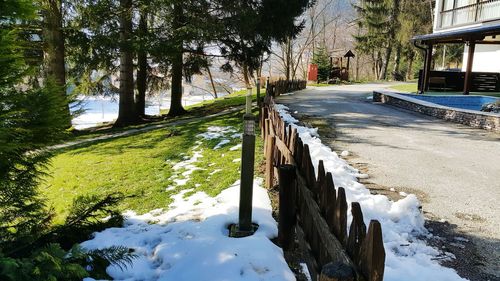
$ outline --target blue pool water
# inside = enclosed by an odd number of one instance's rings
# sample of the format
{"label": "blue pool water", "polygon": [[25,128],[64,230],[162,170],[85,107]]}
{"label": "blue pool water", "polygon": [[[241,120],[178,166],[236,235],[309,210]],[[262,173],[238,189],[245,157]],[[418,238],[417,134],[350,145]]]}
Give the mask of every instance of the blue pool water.
{"label": "blue pool water", "polygon": [[417,95],[407,95],[416,99],[437,104],[444,106],[464,109],[480,111],[483,104],[495,102],[500,99],[495,97],[483,96],[439,96]]}

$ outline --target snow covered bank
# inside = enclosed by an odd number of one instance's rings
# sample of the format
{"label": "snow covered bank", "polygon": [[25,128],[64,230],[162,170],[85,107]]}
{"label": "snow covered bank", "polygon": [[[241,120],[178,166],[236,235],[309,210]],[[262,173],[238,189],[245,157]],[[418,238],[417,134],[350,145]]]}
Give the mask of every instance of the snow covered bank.
{"label": "snow covered bank", "polygon": [[[309,128],[297,125],[298,121],[290,115],[287,106],[276,104],[276,108],[284,120],[296,128],[304,144],[308,143],[314,167],[317,172],[318,160],[323,159],[326,172],[331,172],[336,186],[345,187],[347,202],[358,201],[362,207],[365,223],[373,219],[379,220],[382,226],[383,237],[386,254],[386,264],[384,281],[426,281],[430,280],[449,281],[464,280],[452,269],[441,266],[435,259],[445,257],[453,258],[452,253],[442,253],[438,250],[426,245],[419,237],[432,235],[424,228],[424,218],[419,208],[420,204],[415,195],[411,194],[396,202],[390,200],[384,195],[374,195],[363,185],[357,182],[357,178],[364,176],[352,167],[327,146],[322,144],[317,133],[317,129]],[[349,210],[349,225],[351,219]]]}
{"label": "snow covered bank", "polygon": [[[244,238],[228,238],[228,224],[238,222],[239,181],[213,198],[200,191],[185,199],[183,195],[191,190],[185,190],[174,196],[174,200],[168,211],[154,210],[140,216],[131,211],[125,213],[126,221],[123,228],[111,228],[95,234],[94,239],[81,243],[84,248],[97,249],[119,244],[134,249],[138,256],[129,267],[122,271],[119,267],[111,266],[106,271],[116,280],[173,280],[179,281],[206,280],[296,280],[283,257],[282,250],[268,239],[277,236],[277,225],[273,218],[270,200],[265,189],[261,187],[261,180],[257,180],[254,185],[253,215],[254,221],[260,225],[256,233],[252,236]],[[85,281],[94,280],[86,277]]]}

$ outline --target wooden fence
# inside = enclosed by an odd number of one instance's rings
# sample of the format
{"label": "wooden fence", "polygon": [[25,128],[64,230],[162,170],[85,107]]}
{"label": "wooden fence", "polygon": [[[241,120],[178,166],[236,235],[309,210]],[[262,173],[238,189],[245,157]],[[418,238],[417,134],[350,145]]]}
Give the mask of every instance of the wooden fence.
{"label": "wooden fence", "polygon": [[303,80],[283,80],[282,79],[275,81],[271,82],[267,81],[266,91],[266,95],[273,97],[276,97],[282,94],[295,91],[304,89],[306,88],[306,84],[307,82]]}
{"label": "wooden fence", "polygon": [[347,222],[347,215],[348,205],[343,187],[335,187],[332,174],[325,171],[323,161],[319,160],[317,177],[314,169],[308,144],[303,144],[296,129],[284,122],[274,107],[274,101],[269,97],[261,110],[261,125],[266,161],[265,185],[270,189],[278,179],[280,189],[279,224],[279,241],[284,250],[288,250],[292,246],[296,234],[300,246],[305,253],[309,253],[306,262],[313,280],[355,280],[378,281],[383,280],[385,261],[385,251],[383,246],[381,224],[373,219],[368,226],[368,232],[364,222],[361,208],[358,202],[351,202],[352,221],[348,233]]}

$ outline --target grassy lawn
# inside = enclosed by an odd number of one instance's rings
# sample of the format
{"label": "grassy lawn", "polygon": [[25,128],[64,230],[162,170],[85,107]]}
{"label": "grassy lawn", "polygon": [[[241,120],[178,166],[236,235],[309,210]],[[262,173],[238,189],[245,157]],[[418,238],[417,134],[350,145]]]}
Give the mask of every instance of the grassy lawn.
{"label": "grassy lawn", "polygon": [[[113,192],[121,192],[129,196],[118,206],[122,210],[130,209],[142,213],[158,208],[166,208],[172,201],[170,197],[183,189],[194,189],[186,195],[202,190],[213,197],[239,179],[240,162],[232,162],[241,157],[241,149],[229,150],[242,141],[238,138],[231,138],[229,133],[224,139],[230,139],[229,143],[216,150],[213,149],[222,139],[205,140],[196,135],[206,132],[209,126],[231,126],[241,133],[242,117],[243,111],[177,127],[169,127],[126,137],[91,143],[80,147],[56,151],[48,171],[48,176],[40,187],[57,213],[56,221],[61,219],[76,196],[88,194],[105,194]],[[188,171],[184,168],[173,170],[174,165],[191,157],[195,152],[201,150],[202,157],[194,164],[201,169],[192,171],[185,185],[176,185],[171,177],[177,175],[178,179],[183,179],[182,173]],[[256,164],[262,160],[262,145],[259,137],[257,137]],[[175,187],[166,190],[170,185]]]}
{"label": "grassy lawn", "polygon": [[[98,127],[80,131],[75,130],[68,140],[83,139],[98,137],[104,134],[115,133],[130,129],[141,128],[155,124],[163,124],[169,122],[188,118],[204,116],[217,113],[229,108],[244,105],[246,101],[246,90],[241,90],[226,96],[211,100],[209,100],[193,105],[184,108],[189,112],[185,115],[174,118],[163,118],[156,121],[135,125],[129,126],[122,128],[114,128],[109,124]],[[253,89],[252,101],[256,101],[256,90]],[[265,97],[265,89],[261,89],[261,97]],[[168,112],[168,110],[162,110],[160,113],[165,116]]]}
{"label": "grassy lawn", "polygon": [[307,84],[307,86],[320,87],[334,86],[335,84],[319,83],[314,83],[312,84]]}
{"label": "grassy lawn", "polygon": [[[408,93],[416,93],[417,91],[417,83],[406,83],[404,84],[400,84],[391,86],[390,88],[401,92]],[[442,92],[429,91],[424,94],[429,95],[460,95],[463,93],[454,91]],[[496,92],[471,92],[470,95],[480,95],[487,96],[500,97],[500,93]]]}
{"label": "grassy lawn", "polygon": [[416,93],[417,91],[417,83],[407,83],[403,84],[399,84],[388,87],[394,90],[401,91],[401,92]]}

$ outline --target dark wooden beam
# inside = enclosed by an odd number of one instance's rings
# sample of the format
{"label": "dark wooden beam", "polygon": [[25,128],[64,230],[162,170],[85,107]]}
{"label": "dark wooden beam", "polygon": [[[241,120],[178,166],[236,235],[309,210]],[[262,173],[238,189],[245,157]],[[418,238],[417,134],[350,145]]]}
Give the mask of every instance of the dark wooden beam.
{"label": "dark wooden beam", "polygon": [[464,90],[463,95],[468,95],[470,91],[471,84],[473,60],[474,56],[475,48],[475,41],[471,40],[468,44],[468,49],[467,64],[464,82]]}
{"label": "dark wooden beam", "polygon": [[432,53],[433,45],[431,44],[430,43],[427,47],[427,49],[425,55],[424,67],[423,74],[423,78],[422,85],[423,83],[422,89],[422,93],[428,90],[429,85],[430,71],[431,67]]}

